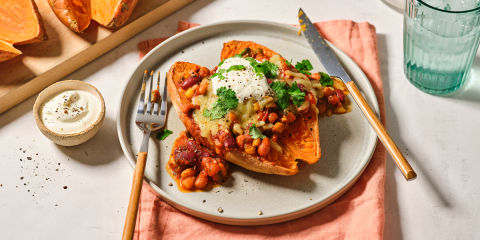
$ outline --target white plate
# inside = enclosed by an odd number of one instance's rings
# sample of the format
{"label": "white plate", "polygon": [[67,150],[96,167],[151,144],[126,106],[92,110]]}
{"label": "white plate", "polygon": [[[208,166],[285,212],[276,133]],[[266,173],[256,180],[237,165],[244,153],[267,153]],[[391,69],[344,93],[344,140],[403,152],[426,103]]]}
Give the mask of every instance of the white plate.
{"label": "white plate", "polygon": [[[375,134],[359,109],[355,104],[351,113],[320,119],[320,137],[322,152],[321,160],[313,165],[302,165],[298,174],[289,177],[254,173],[235,166],[231,167],[232,175],[223,185],[207,192],[184,193],[179,191],[165,168],[174,141],[181,131],[185,129],[172,106],[169,104],[167,127],[175,133],[162,142],[151,138],[145,175],[153,189],[159,193],[163,199],[184,212],[212,221],[236,225],[258,225],[280,222],[300,217],[324,207],[345,192],[356,180],[366,167],[372,155],[377,142]],[[297,36],[297,29],[288,25],[262,21],[231,21],[197,27],[178,34],[159,45],[146,55],[132,75],[124,89],[117,118],[117,128],[122,149],[133,167],[136,160],[135,156],[141,143],[141,133],[134,123],[135,111],[139,97],[139,90],[144,69],[151,69],[165,73],[175,61],[187,61],[211,68],[218,64],[223,43],[232,40],[250,40],[266,46],[288,58],[297,61],[307,58],[311,61],[315,71],[325,71],[303,36]],[[374,110],[378,111],[378,105],[372,88],[366,76],[360,69],[346,54],[334,47],[335,52]],[[219,207],[223,208],[223,214],[216,211]],[[259,211],[263,211],[263,215],[258,215]]]}

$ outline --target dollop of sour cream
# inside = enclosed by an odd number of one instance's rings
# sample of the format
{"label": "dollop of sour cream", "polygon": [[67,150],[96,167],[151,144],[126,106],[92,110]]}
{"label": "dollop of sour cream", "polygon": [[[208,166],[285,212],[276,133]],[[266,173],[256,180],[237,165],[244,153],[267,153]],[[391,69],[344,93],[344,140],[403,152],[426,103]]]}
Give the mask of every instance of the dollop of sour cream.
{"label": "dollop of sour cream", "polygon": [[[241,57],[232,57],[227,59],[217,68],[217,73],[224,71],[226,71],[222,74],[223,78],[217,75],[211,79],[214,93],[216,93],[218,88],[225,87],[233,90],[240,101],[245,101],[251,98],[255,98],[260,101],[263,96],[271,95],[273,93],[268,84],[266,77],[263,75],[257,75],[254,70],[249,61]],[[244,69],[227,71],[234,65],[240,65],[244,66]]]}
{"label": "dollop of sour cream", "polygon": [[69,91],[64,91],[52,97],[41,106],[41,118],[45,126],[51,131],[62,134],[69,134],[81,132],[86,129],[96,121],[100,113],[101,109],[100,103],[96,97],[87,91],[81,90],[67,90]]}

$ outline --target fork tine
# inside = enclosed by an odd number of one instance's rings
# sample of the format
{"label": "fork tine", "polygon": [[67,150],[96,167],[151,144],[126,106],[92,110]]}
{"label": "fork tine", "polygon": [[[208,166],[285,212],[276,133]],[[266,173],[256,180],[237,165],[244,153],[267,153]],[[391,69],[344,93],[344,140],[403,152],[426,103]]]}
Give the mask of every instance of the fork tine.
{"label": "fork tine", "polygon": [[165,76],[164,81],[163,92],[162,96],[162,100],[160,114],[161,117],[163,122],[165,122],[166,117],[167,105],[167,78],[168,72]]}
{"label": "fork tine", "polygon": [[151,112],[151,105],[152,107],[151,99],[151,95],[153,88],[152,90],[153,75],[154,71],[152,70],[150,74],[150,75],[149,79],[150,77],[149,89],[147,101],[147,107],[146,114],[150,114]]}
{"label": "fork tine", "polygon": [[[160,100],[160,98],[158,98],[154,103],[154,109],[153,113],[154,115],[158,115],[158,111],[159,109],[158,104]],[[158,72],[158,75],[156,85],[156,90],[159,91],[160,77],[160,72]],[[155,96],[154,97],[155,99]]]}
{"label": "fork tine", "polygon": [[148,71],[146,70],[145,69],[143,77],[141,90],[140,99],[137,109],[137,113],[140,114],[144,114],[145,110],[145,102],[144,104],[145,94],[146,82],[148,75]]}

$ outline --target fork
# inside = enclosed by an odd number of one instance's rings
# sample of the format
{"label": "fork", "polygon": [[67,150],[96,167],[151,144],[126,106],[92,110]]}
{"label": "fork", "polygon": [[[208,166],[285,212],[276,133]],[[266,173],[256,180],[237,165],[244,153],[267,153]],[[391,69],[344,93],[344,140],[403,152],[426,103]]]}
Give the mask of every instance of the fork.
{"label": "fork", "polygon": [[[164,83],[160,112],[159,116],[158,99],[153,103],[153,113],[152,110],[152,97],[153,71],[148,76],[148,72],[146,69],[144,72],[139,103],[137,108],[137,112],[135,121],[137,125],[143,133],[143,139],[138,154],[133,178],[133,182],[127,212],[122,238],[124,240],[129,240],[133,238],[138,208],[139,199],[142,186],[143,179],[147,156],[149,139],[152,132],[154,132],[160,129],[165,125],[167,110],[167,90],[166,77]],[[150,79],[148,97],[145,105],[145,95],[147,80]],[[157,89],[159,89],[160,73],[158,73],[158,77],[156,85]]]}

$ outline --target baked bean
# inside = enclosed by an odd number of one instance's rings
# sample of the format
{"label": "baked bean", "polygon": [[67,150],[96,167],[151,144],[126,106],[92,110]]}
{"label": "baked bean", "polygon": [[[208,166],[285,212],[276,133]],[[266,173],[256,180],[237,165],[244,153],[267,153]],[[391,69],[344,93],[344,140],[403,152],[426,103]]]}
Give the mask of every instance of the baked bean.
{"label": "baked bean", "polygon": [[336,90],[336,95],[342,103],[343,102],[345,101],[345,96],[343,92],[341,90],[337,89]]}
{"label": "baked bean", "polygon": [[191,177],[189,177],[181,180],[181,186],[186,189],[188,190],[193,189],[195,180],[195,177],[193,176]]}
{"label": "baked bean", "polygon": [[263,141],[259,138],[255,139],[254,139],[252,144],[254,147],[258,147],[261,143]]}
{"label": "baked bean", "polygon": [[196,172],[196,170],[192,168],[188,168],[184,170],[183,170],[181,174],[181,179],[185,179],[192,176],[195,176]]}
{"label": "baked bean", "polygon": [[291,123],[295,121],[296,120],[296,116],[291,112],[286,112],[285,116],[286,116],[287,123]]}
{"label": "baked bean", "polygon": [[333,106],[336,106],[340,101],[340,100],[336,95],[332,95],[328,97],[328,103]]}
{"label": "baked bean", "polygon": [[269,122],[274,123],[278,118],[278,114],[274,112],[273,112],[269,114],[268,118]]}
{"label": "baked bean", "polygon": [[277,142],[278,140],[278,135],[277,134],[273,134],[272,137],[272,139],[270,139],[274,142]]}
{"label": "baked bean", "polygon": [[275,124],[272,129],[273,133],[275,133],[279,134],[283,132],[285,130],[286,126],[286,125],[280,122],[279,122],[275,123]]}
{"label": "baked bean", "polygon": [[334,88],[330,87],[327,87],[323,88],[324,97],[325,96],[327,97],[334,94]]}
{"label": "baked bean", "polygon": [[254,154],[256,151],[255,147],[252,145],[248,143],[244,145],[245,151],[246,153],[250,154]]}
{"label": "baked bean", "polygon": [[191,87],[192,86],[197,83],[198,79],[198,77],[193,77],[191,76],[187,78],[180,84],[182,85],[180,85],[182,89],[187,89]]}
{"label": "baked bean", "polygon": [[197,189],[201,189],[207,186],[208,182],[208,178],[206,173],[204,172],[206,171],[201,171],[198,176],[197,176],[194,184]]}
{"label": "baked bean", "polygon": [[201,82],[198,89],[197,94],[199,95],[203,95],[207,92],[209,84],[209,80],[206,78],[204,78]]}
{"label": "baked bean", "polygon": [[262,141],[257,150],[258,155],[262,156],[263,157],[267,156],[270,151],[271,147],[270,146],[270,141],[268,137],[265,137]]}
{"label": "baked bean", "polygon": [[244,143],[245,145],[246,140],[246,136],[244,135],[238,135],[236,138],[236,142],[239,147],[243,148]]}
{"label": "baked bean", "polygon": [[229,136],[225,138],[223,142],[224,148],[228,151],[232,149],[235,145],[235,140],[229,133]]}
{"label": "baked bean", "polygon": [[203,78],[209,76],[210,74],[210,70],[208,68],[204,67],[202,67],[201,69],[200,67],[199,73],[198,71],[199,76]]}

